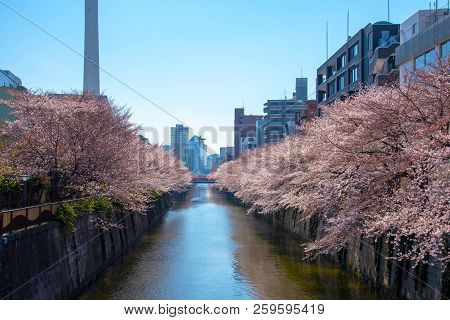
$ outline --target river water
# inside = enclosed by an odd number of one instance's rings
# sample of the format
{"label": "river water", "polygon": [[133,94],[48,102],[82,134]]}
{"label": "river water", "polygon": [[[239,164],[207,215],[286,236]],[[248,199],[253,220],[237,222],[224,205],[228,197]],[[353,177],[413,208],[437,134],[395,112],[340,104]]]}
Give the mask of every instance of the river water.
{"label": "river water", "polygon": [[216,191],[211,184],[196,184],[186,195],[183,200],[177,200],[158,225],[146,235],[118,262],[107,270],[87,291],[81,298],[86,299],[280,299],[369,299],[382,298],[375,288],[370,288],[367,283],[333,263],[322,262],[316,263],[305,261],[301,245],[299,241],[266,223],[246,214],[245,209],[227,199],[223,194]]}

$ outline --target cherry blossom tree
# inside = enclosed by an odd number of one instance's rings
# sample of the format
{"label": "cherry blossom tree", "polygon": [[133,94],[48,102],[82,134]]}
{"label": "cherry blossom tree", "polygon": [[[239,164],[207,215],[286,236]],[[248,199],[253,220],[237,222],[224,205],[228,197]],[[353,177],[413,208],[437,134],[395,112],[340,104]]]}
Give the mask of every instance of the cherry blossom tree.
{"label": "cherry blossom tree", "polygon": [[146,202],[146,193],[150,188],[167,192],[185,188],[190,180],[190,175],[177,160],[168,154],[162,155],[164,151],[157,147],[143,144],[137,137],[137,127],[130,122],[130,113],[126,110],[116,106],[105,98],[82,94],[71,94],[35,93],[16,91],[11,91],[13,99],[1,102],[11,107],[17,120],[9,122],[1,129],[1,134],[7,137],[5,148],[1,151],[2,161],[20,172],[26,172],[30,175],[48,180],[51,186],[51,197],[54,201],[62,199],[90,196],[98,197],[103,196],[119,200],[133,210],[144,210]]}
{"label": "cherry blossom tree", "polygon": [[313,120],[302,126],[300,135],[255,151],[221,167],[215,175],[220,186],[232,192],[252,209],[269,215],[283,209],[294,208],[301,213],[301,219],[317,215],[325,221],[325,233],[322,238],[310,244],[307,248],[310,252],[334,253],[346,246],[355,237],[379,237],[384,234],[397,247],[406,249],[394,253],[392,258],[426,262],[430,256],[448,260],[448,237],[450,233],[450,214],[448,198],[449,165],[450,81],[450,68],[448,62],[444,62],[434,68],[420,71],[412,75],[406,85],[399,86],[366,88],[344,101],[339,101],[331,106],[324,107],[324,117]]}

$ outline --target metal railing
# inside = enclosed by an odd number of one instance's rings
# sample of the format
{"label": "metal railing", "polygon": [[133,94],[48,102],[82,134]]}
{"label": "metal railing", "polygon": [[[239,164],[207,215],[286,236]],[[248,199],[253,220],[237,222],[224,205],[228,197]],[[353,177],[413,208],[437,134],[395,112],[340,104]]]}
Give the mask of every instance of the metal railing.
{"label": "metal railing", "polygon": [[22,208],[10,209],[0,211],[0,235],[23,229],[27,229],[31,227],[55,220],[55,215],[58,209],[65,203],[77,202],[83,199],[77,199],[75,200],[70,200],[58,202],[41,204],[42,205],[31,206]]}

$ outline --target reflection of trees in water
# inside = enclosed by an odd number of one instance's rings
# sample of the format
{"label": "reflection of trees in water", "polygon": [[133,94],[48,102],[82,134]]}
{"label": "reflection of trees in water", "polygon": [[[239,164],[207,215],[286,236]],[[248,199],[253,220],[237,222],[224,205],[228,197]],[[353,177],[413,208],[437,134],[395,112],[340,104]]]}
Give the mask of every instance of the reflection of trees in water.
{"label": "reflection of trees in water", "polygon": [[300,243],[292,237],[264,222],[242,214],[242,209],[233,207],[230,214],[234,223],[234,239],[239,246],[235,253],[238,269],[253,288],[256,297],[262,299],[307,299],[311,298],[322,299],[335,299],[376,298],[375,291],[371,290],[358,278],[352,273],[342,269],[338,266],[327,262],[314,263],[303,260],[304,254]]}

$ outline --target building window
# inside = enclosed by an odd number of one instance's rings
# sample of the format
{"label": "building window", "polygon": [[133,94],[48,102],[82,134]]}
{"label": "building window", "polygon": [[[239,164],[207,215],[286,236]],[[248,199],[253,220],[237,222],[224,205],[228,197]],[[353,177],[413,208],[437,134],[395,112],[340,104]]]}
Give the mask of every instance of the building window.
{"label": "building window", "polygon": [[330,97],[336,93],[335,86],[335,81],[333,81],[329,83],[327,87],[328,91],[327,89],[328,93],[327,91],[327,96]]}
{"label": "building window", "polygon": [[414,23],[412,27],[412,33],[413,35],[416,34],[417,30],[417,23]]}
{"label": "building window", "polygon": [[359,44],[358,42],[354,44],[349,50],[349,61],[351,61],[356,57],[358,56],[359,50]]}
{"label": "building window", "polygon": [[332,66],[328,66],[327,69],[327,78],[329,78],[334,75],[336,71],[334,67]]}
{"label": "building window", "polygon": [[327,99],[326,92],[322,91],[319,91],[318,96],[318,102],[320,103],[326,100]]}
{"label": "building window", "polygon": [[337,64],[337,69],[339,70],[346,66],[346,55],[345,53],[343,54],[342,55],[338,57]]}
{"label": "building window", "polygon": [[437,50],[433,49],[429,51],[425,54],[425,59],[426,65],[434,64],[434,63],[436,59],[436,51]]}
{"label": "building window", "polygon": [[425,55],[421,55],[415,58],[415,69],[417,70],[422,68],[425,67],[426,63],[425,65]]}
{"label": "building window", "polygon": [[318,85],[319,85],[325,82],[326,80],[326,76],[322,74],[319,74],[318,77]]}
{"label": "building window", "polygon": [[448,57],[449,57],[450,51],[450,40],[447,41],[441,45],[441,58]]}
{"label": "building window", "polygon": [[351,84],[359,80],[359,67],[358,65],[354,67],[352,67],[349,71],[349,84]]}
{"label": "building window", "polygon": [[434,49],[431,50],[415,58],[415,69],[418,70],[425,67],[425,66],[430,65],[434,63],[436,59],[436,50]]}
{"label": "building window", "polygon": [[345,73],[341,74],[337,79],[337,92],[338,92],[344,89],[345,87]]}

